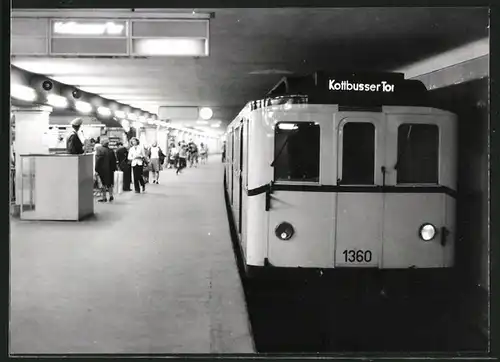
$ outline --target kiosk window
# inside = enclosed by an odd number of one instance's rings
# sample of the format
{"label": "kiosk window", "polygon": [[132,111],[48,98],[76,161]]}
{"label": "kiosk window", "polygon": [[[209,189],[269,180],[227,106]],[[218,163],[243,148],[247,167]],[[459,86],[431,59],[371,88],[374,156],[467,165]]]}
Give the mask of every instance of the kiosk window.
{"label": "kiosk window", "polygon": [[313,123],[303,123],[277,123],[275,131],[275,148],[273,165],[274,167],[274,179],[277,181],[302,181],[319,182],[320,142],[320,126]]}
{"label": "kiosk window", "polygon": [[341,184],[358,185],[374,185],[375,152],[375,126],[371,123],[364,123],[352,122],[344,125],[343,130],[342,174]]}
{"label": "kiosk window", "polygon": [[398,159],[396,167],[397,171],[397,184],[410,183],[438,183],[439,138],[439,130],[436,125],[422,124],[404,124],[399,126],[398,131]]}

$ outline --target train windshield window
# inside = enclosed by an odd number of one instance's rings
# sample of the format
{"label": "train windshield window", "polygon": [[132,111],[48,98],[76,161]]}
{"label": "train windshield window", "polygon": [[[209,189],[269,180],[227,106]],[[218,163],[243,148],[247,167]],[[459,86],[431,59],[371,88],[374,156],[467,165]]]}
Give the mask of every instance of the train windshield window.
{"label": "train windshield window", "polygon": [[278,123],[275,130],[275,148],[273,165],[274,167],[274,177],[276,181],[306,181],[315,182],[319,181],[320,140],[320,126],[313,123],[303,123]]}
{"label": "train windshield window", "polygon": [[346,124],[343,128],[343,141],[342,164],[342,177],[341,184],[358,185],[374,185],[375,151],[375,126],[371,123],[366,123],[352,122]]}
{"label": "train windshield window", "polygon": [[439,130],[436,125],[422,124],[404,124],[399,126],[398,131],[398,159],[396,167],[397,171],[397,184],[412,183],[427,183],[438,184],[438,178],[439,140]]}

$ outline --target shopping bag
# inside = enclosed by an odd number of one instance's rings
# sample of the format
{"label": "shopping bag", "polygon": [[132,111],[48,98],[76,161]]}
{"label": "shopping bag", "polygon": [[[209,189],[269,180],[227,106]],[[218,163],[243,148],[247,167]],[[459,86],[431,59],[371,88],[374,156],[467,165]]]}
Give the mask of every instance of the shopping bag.
{"label": "shopping bag", "polygon": [[114,171],[114,194],[121,194],[123,191],[123,172],[121,171]]}

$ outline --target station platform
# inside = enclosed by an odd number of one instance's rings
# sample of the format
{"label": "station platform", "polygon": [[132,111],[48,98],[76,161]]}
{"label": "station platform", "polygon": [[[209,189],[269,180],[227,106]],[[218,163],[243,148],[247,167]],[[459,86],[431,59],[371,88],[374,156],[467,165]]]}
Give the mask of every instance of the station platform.
{"label": "station platform", "polygon": [[147,184],[145,193],[127,192],[117,196],[113,203],[96,203],[94,216],[81,222],[43,222],[23,221],[13,218],[11,222],[11,243],[10,354],[88,354],[119,353],[133,354],[164,353],[251,353],[255,351],[242,287],[232,247],[223,194],[223,168],[218,155],[213,155],[207,164],[185,169],[178,177],[172,169],[162,170],[159,185]]}

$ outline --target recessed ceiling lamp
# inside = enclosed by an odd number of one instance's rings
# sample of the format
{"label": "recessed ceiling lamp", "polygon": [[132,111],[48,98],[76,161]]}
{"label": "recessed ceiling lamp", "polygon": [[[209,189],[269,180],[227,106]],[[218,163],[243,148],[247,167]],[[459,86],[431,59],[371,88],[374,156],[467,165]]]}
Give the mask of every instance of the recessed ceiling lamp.
{"label": "recessed ceiling lamp", "polygon": [[89,113],[92,111],[92,107],[89,103],[81,101],[76,101],[75,103],[75,107],[79,112],[84,113]]}
{"label": "recessed ceiling lamp", "polygon": [[49,94],[47,97],[47,103],[52,106],[58,108],[65,108],[68,106],[68,102],[66,98],[53,94]]}
{"label": "recessed ceiling lamp", "polygon": [[97,110],[98,114],[105,117],[109,117],[111,114],[111,110],[109,108],[100,106]]}
{"label": "recessed ceiling lamp", "polygon": [[127,118],[132,121],[136,121],[137,120],[137,116],[134,114],[130,113]]}
{"label": "recessed ceiling lamp", "polygon": [[34,101],[37,97],[36,91],[33,89],[29,87],[17,84],[12,84],[11,89],[11,96],[17,99],[26,101],[30,102]]}
{"label": "recessed ceiling lamp", "polygon": [[208,120],[213,116],[213,112],[211,108],[208,107],[204,107],[199,110],[199,116],[204,120]]}
{"label": "recessed ceiling lamp", "polygon": [[126,118],[126,116],[125,112],[118,110],[116,111],[115,112],[115,116],[122,119]]}

